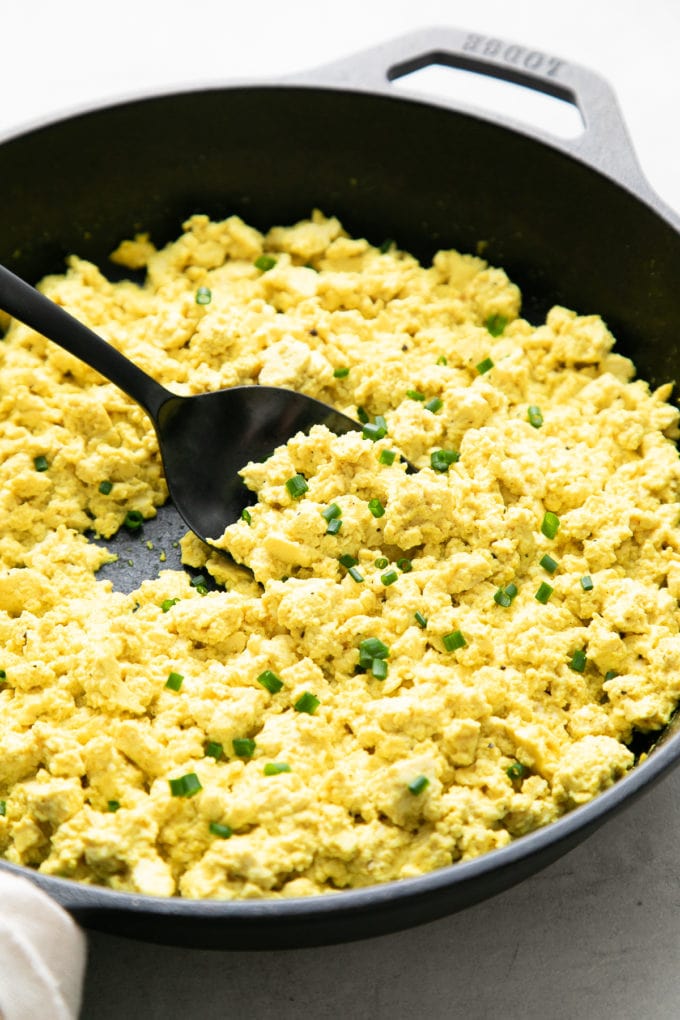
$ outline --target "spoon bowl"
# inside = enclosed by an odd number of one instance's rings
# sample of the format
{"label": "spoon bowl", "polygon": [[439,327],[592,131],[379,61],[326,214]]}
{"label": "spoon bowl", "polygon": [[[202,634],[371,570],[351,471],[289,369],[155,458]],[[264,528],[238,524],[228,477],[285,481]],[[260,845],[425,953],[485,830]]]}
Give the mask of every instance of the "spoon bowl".
{"label": "spoon bowl", "polygon": [[228,526],[238,519],[252,497],[237,473],[250,461],[262,461],[299,431],[307,432],[315,425],[324,425],[339,435],[362,428],[360,424],[325,403],[289,389],[257,385],[239,386],[191,396],[174,395],[72,315],[0,264],[0,308],[89,365],[135,400],[149,416],[155,428],[171,500],[189,529],[208,544],[215,544]]}

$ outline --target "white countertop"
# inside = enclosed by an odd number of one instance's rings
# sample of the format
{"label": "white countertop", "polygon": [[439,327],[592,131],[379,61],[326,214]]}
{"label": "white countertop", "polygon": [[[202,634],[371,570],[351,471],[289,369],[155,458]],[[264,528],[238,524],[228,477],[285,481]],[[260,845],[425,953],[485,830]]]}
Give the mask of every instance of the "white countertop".
{"label": "white countertop", "polygon": [[[457,915],[411,931],[344,946],[276,953],[225,953],[179,950],[92,933],[83,1017],[94,1020],[252,1017],[256,1020],[404,1018],[538,1020],[670,1019],[680,1014],[680,773],[676,773],[556,864],[508,892]],[[26,123],[101,100],[189,83],[275,77],[315,67],[411,30],[448,25],[523,44],[599,71],[614,86],[646,178],[667,204],[680,212],[680,71],[680,3],[676,0],[552,3],[546,0],[482,0],[476,5],[449,0],[339,0],[331,5],[309,0],[254,0],[247,4],[218,0],[123,0],[104,7],[87,0],[0,2],[0,137]]]}

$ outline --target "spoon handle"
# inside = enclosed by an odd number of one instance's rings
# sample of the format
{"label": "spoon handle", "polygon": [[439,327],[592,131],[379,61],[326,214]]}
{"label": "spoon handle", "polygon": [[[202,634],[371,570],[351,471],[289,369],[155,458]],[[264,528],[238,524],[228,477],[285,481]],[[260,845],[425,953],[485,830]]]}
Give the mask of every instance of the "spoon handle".
{"label": "spoon handle", "polygon": [[52,341],[97,371],[120,388],[139,404],[155,421],[161,405],[173,395],[156,381],[104,340],[54,302],[42,294],[6,268],[0,264],[0,308]]}

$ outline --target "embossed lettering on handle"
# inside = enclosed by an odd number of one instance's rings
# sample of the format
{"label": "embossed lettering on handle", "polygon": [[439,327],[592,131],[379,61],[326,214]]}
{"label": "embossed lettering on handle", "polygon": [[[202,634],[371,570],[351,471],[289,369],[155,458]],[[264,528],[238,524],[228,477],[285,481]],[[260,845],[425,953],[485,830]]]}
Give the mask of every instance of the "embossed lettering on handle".
{"label": "embossed lettering on handle", "polygon": [[491,37],[475,33],[470,33],[465,38],[462,48],[464,52],[495,60],[506,64],[512,68],[543,75],[550,78],[557,78],[565,66],[565,62],[538,50],[532,49],[513,43],[507,43],[496,37]]}

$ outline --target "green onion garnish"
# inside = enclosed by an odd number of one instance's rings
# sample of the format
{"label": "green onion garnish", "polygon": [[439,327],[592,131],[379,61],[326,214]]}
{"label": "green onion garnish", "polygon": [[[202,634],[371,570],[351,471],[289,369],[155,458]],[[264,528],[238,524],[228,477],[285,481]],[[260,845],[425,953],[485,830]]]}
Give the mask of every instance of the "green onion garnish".
{"label": "green onion garnish", "polygon": [[202,789],[200,781],[195,773],[189,773],[185,775],[174,779],[170,779],[169,783],[172,796],[177,797],[192,797]]}
{"label": "green onion garnish", "polygon": [[418,401],[425,401],[425,394],[418,390],[414,389],[410,389],[406,391],[406,396],[413,400]]}
{"label": "green onion garnish", "polygon": [[528,771],[524,765],[519,762],[515,762],[506,769],[506,773],[510,779],[515,780],[522,779],[527,771]]}
{"label": "green onion garnish", "polygon": [[545,582],[542,582],[539,587],[534,596],[536,600],[543,604],[547,604],[552,595],[554,590],[550,585]]}
{"label": "green onion garnish", "polygon": [[0,800],[0,816],[6,816],[6,802],[3,798],[3,800]]}
{"label": "green onion garnish", "polygon": [[195,295],[195,300],[198,305],[207,305],[211,302],[212,296],[211,290],[206,286],[199,286]]}
{"label": "green onion garnish", "polygon": [[378,569],[383,569],[389,565],[389,560],[385,557],[379,557],[375,559],[374,564]]}
{"label": "green onion garnish", "polygon": [[592,591],[594,587],[593,581],[590,575],[585,575],[580,579],[580,583],[584,591]]}
{"label": "green onion garnish", "polygon": [[446,356],[442,355],[437,358],[436,364],[442,366],[446,366],[448,363]]}
{"label": "green onion garnish", "polygon": [[383,416],[376,416],[373,423],[367,422],[363,425],[362,434],[363,438],[369,439],[375,442],[376,441],[383,438],[387,435],[387,423]]}
{"label": "green onion garnish", "polygon": [[214,741],[209,741],[205,747],[205,756],[214,758],[216,762],[223,757],[223,746],[220,742]]}
{"label": "green onion garnish", "polygon": [[518,592],[518,587],[513,581],[505,587],[505,592],[511,599],[515,598]]}
{"label": "green onion garnish", "polygon": [[405,557],[403,557],[397,560],[397,566],[402,572],[406,573],[412,571],[412,561]]}
{"label": "green onion garnish", "polygon": [[342,554],[339,558],[340,564],[346,568],[349,569],[357,565],[358,560],[350,554]]}
{"label": "green onion garnish", "polygon": [[252,757],[256,748],[256,742],[251,738],[243,737],[245,738],[234,738],[232,741],[232,746],[234,754],[239,757],[246,758]]}
{"label": "green onion garnish", "polygon": [[128,510],[123,521],[123,525],[129,530],[134,531],[140,529],[144,522],[144,518],[141,512],[137,510]]}
{"label": "green onion garnish", "polygon": [[182,685],[184,676],[176,672],[170,672],[166,681],[165,687],[174,691],[179,691]]}
{"label": "green onion garnish", "polygon": [[388,253],[395,244],[394,240],[388,238],[381,243],[379,247],[379,251],[382,255]]}
{"label": "green onion garnish", "polygon": [[284,762],[269,762],[264,765],[263,771],[264,775],[268,776],[275,775],[291,771],[291,768],[289,764]]}
{"label": "green onion garnish", "polygon": [[427,625],[427,619],[420,611],[416,611],[414,615],[416,622],[421,629],[425,629]]}
{"label": "green onion garnish", "polygon": [[460,458],[458,451],[440,449],[432,452],[430,456],[430,464],[432,469],[439,473],[444,473],[449,470],[450,465],[457,462]]}
{"label": "green onion garnish", "polygon": [[336,378],[345,378],[349,375],[350,371],[350,367],[339,367],[334,369],[333,376]]}
{"label": "green onion garnish", "polygon": [[329,521],[325,534],[336,535],[340,532],[343,523],[342,519],[338,517]]}
{"label": "green onion garnish", "polygon": [[362,406],[357,406],[357,417],[360,423],[365,424],[369,422],[369,417],[366,411]]}
{"label": "green onion garnish", "polygon": [[7,676],[6,670],[4,669],[0,669],[0,682],[6,680]]}
{"label": "green onion garnish", "polygon": [[513,599],[503,588],[498,588],[493,597],[495,602],[500,606],[507,608],[511,606]]}
{"label": "green onion garnish", "polygon": [[209,823],[209,832],[214,835],[220,838],[227,839],[233,835],[233,831],[230,826],[222,823],[214,822],[215,821]]}
{"label": "green onion garnish", "polygon": [[557,569],[559,565],[557,561],[553,559],[550,555],[546,553],[540,560],[540,564],[549,574],[554,574]]}
{"label": "green onion garnish", "polygon": [[429,779],[423,775],[419,775],[408,783],[407,787],[410,793],[417,796],[423,792],[429,784]]}
{"label": "green onion garnish", "polygon": [[160,605],[162,612],[166,613],[175,605],[180,601],[179,598],[169,598],[162,601]]}
{"label": "green onion garnish", "polygon": [[254,264],[256,268],[264,272],[274,268],[277,261],[272,255],[262,254],[255,260]]}
{"label": "green onion garnish", "polygon": [[454,651],[464,647],[467,645],[467,641],[459,629],[448,634],[444,635],[442,639],[444,646],[447,651]]}
{"label": "green onion garnish", "polygon": [[609,681],[619,676],[618,671],[614,670],[610,670],[606,672],[604,679],[605,681]]}
{"label": "green onion garnish", "polygon": [[541,531],[548,539],[554,539],[558,531],[560,524],[559,518],[554,513],[547,511],[544,515],[541,525]]}
{"label": "green onion garnish", "polygon": [[308,714],[313,714],[321,702],[313,693],[305,692],[298,699],[293,706],[297,712]]}
{"label": "green onion garnish", "polygon": [[304,477],[299,473],[288,479],[285,483],[286,488],[290,496],[294,499],[300,499],[304,493],[308,491],[308,485]]}
{"label": "green onion garnish", "polygon": [[442,399],[438,397],[434,397],[427,401],[424,405],[426,409],[433,413],[435,413],[439,411],[443,405]]}
{"label": "green onion garnish", "polygon": [[102,495],[109,495],[111,492],[113,487],[113,483],[107,480],[103,480],[99,485],[98,490]]}
{"label": "green onion garnish", "polygon": [[272,694],[278,693],[284,686],[283,682],[272,670],[266,670],[257,677],[257,682]]}
{"label": "green onion garnish", "polygon": [[361,641],[359,645],[359,663],[362,668],[370,668],[372,662],[374,658],[384,659],[389,657],[390,651],[388,646],[377,637],[371,637]]}
{"label": "green onion garnish", "polygon": [[396,457],[396,452],[392,450],[387,449],[383,449],[380,453],[379,458],[379,462],[386,465],[392,465]]}
{"label": "green onion garnish", "polygon": [[370,670],[374,678],[381,681],[387,678],[388,672],[388,666],[386,660],[377,657],[372,660]]}
{"label": "green onion garnish", "polygon": [[398,578],[398,572],[394,569],[390,569],[381,575],[381,581],[385,586],[389,586],[396,582]]}
{"label": "green onion garnish", "polygon": [[376,497],[369,500],[368,503],[368,509],[375,518],[379,518],[385,515],[385,509],[380,499]]}
{"label": "green onion garnish", "polygon": [[476,370],[480,375],[485,374],[493,368],[494,364],[493,360],[489,356],[476,365]]}
{"label": "green onion garnish", "polygon": [[587,656],[585,650],[577,650],[572,653],[570,661],[568,663],[569,668],[576,672],[583,673],[585,670],[587,662]]}
{"label": "green onion garnish", "polygon": [[197,588],[205,587],[207,582],[206,576],[202,574],[198,574],[193,577],[190,582],[190,586]]}
{"label": "green onion garnish", "polygon": [[330,521],[341,516],[342,512],[340,506],[336,503],[332,503],[327,507],[321,511],[321,515],[326,521]]}
{"label": "green onion garnish", "polygon": [[115,813],[119,810],[121,806],[119,800],[112,799],[107,801],[107,811],[111,813]]}
{"label": "green onion garnish", "polygon": [[364,581],[364,577],[359,571],[356,566],[352,566],[348,571],[349,576],[357,583],[360,583]]}
{"label": "green onion garnish", "polygon": [[485,322],[486,329],[492,336],[497,337],[501,335],[504,331],[508,322],[507,317],[500,314],[494,314],[489,316]]}
{"label": "green onion garnish", "polygon": [[543,423],[543,417],[540,408],[534,405],[528,407],[527,418],[530,424],[537,429],[541,427]]}
{"label": "green onion garnish", "polygon": [[241,519],[246,522],[249,526],[252,525],[252,518],[250,513],[248,509],[244,508],[241,513]]}
{"label": "green onion garnish", "polygon": [[47,459],[44,455],[39,455],[34,458],[34,464],[35,470],[39,472],[43,472],[47,470],[49,465]]}

